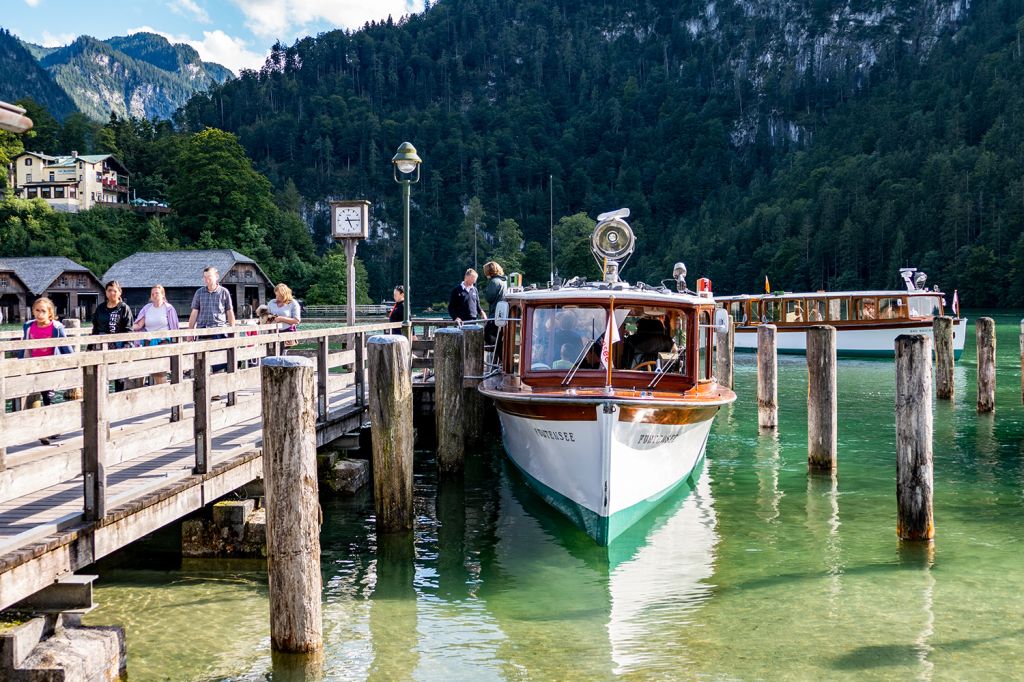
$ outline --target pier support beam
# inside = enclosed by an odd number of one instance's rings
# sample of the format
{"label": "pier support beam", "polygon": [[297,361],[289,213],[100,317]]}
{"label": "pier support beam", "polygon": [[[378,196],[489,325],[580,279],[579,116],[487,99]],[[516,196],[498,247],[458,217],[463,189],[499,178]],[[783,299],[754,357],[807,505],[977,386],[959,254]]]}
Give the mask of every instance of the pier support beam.
{"label": "pier support beam", "polygon": [[837,392],[836,369],[836,329],[830,326],[815,326],[806,331],[806,356],[808,371],[808,468],[814,471],[834,472],[837,467]]}
{"label": "pier support beam", "polygon": [[369,367],[369,416],[371,427],[374,497],[377,533],[387,533],[412,530],[414,517],[413,502],[413,395],[411,379],[411,356],[409,340],[403,335],[381,335],[371,337],[367,343]]}
{"label": "pier support beam", "polygon": [[978,387],[977,408],[977,413],[989,413],[995,411],[995,401],[996,379],[995,367],[996,345],[995,328],[994,319],[987,317],[983,317],[976,319],[977,370],[977,383]]}
{"label": "pier support beam", "polygon": [[479,325],[463,325],[464,343],[464,407],[465,415],[464,428],[467,441],[471,443],[479,443],[483,437],[484,419],[484,399],[477,389],[481,380],[468,377],[479,377],[483,375],[484,361],[484,328]]}
{"label": "pier support beam", "polygon": [[733,367],[735,332],[733,323],[730,321],[729,330],[722,332],[716,332],[716,344],[715,348],[716,364],[716,378],[719,385],[732,389],[733,387]]}
{"label": "pier support beam", "polygon": [[896,443],[897,475],[897,534],[901,540],[932,540],[934,536],[932,438],[933,429],[931,360],[932,344],[928,337],[921,335],[899,335],[895,342],[896,370]]}
{"label": "pier support beam", "polygon": [[773,429],[778,427],[777,384],[777,360],[776,337],[777,329],[775,325],[763,324],[758,327],[757,334],[757,375],[758,381],[757,390],[759,427]]}
{"label": "pier support beam", "polygon": [[437,447],[437,460],[438,468],[441,473],[454,473],[462,470],[464,462],[464,444],[465,434],[463,386],[464,359],[463,354],[463,334],[462,329],[451,327],[438,329],[435,334],[435,416]]}
{"label": "pier support beam", "polygon": [[310,359],[298,356],[264,358],[261,364],[263,428],[263,467],[267,513],[267,541],[272,649],[283,653],[317,653],[323,649],[321,604],[322,584],[320,565],[320,517],[316,457],[316,407],[314,401],[316,384],[313,363]]}
{"label": "pier support beam", "polygon": [[936,367],[936,398],[945,400],[952,399],[954,395],[954,381],[953,376],[954,358],[953,335],[953,318],[948,316],[938,316],[933,319],[933,332]]}

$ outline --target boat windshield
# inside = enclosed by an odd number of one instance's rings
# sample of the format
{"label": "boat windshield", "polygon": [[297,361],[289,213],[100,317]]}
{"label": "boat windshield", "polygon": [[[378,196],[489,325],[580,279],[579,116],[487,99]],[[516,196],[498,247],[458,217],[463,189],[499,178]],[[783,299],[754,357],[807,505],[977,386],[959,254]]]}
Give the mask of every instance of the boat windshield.
{"label": "boat windshield", "polygon": [[909,296],[908,305],[911,317],[929,317],[941,315],[941,309],[940,298],[937,296]]}
{"label": "boat windshield", "polygon": [[[590,370],[600,369],[602,348],[607,327],[607,308],[595,305],[554,305],[534,307],[532,314],[530,349],[530,370],[535,371],[558,371],[571,374],[575,369]],[[618,339],[610,347],[613,368],[643,371],[655,371],[676,356],[686,347],[687,319],[684,311],[654,307],[630,305],[614,308]],[[678,363],[673,371],[685,374],[686,363]]]}

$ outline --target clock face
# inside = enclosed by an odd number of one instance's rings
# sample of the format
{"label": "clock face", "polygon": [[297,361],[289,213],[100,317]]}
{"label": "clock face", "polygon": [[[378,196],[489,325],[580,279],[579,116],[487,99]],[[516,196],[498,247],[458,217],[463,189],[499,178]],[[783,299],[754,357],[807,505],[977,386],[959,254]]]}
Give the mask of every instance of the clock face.
{"label": "clock face", "polygon": [[364,211],[362,206],[337,206],[335,209],[334,232],[336,237],[365,237],[366,233],[364,221]]}

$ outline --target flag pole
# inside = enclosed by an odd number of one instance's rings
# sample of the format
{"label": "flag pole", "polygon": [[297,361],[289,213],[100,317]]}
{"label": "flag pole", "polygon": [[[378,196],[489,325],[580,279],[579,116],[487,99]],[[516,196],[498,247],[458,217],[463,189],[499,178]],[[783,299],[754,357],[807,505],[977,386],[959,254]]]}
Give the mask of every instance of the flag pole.
{"label": "flag pole", "polygon": [[608,346],[608,358],[606,376],[606,392],[611,388],[612,382],[613,351],[612,346],[612,331],[615,324],[614,307],[614,295],[610,300],[610,309],[608,329],[606,331],[606,342]]}

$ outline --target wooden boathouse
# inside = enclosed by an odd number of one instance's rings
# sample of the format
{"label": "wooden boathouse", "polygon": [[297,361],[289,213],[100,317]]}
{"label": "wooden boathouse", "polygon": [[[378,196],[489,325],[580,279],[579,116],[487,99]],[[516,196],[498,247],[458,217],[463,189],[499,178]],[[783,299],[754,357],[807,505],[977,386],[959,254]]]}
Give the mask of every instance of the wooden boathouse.
{"label": "wooden boathouse", "polygon": [[[14,320],[13,310],[18,309],[17,321],[30,319],[30,306],[37,297],[46,296],[53,300],[60,318],[89,319],[96,305],[103,300],[103,288],[99,280],[88,268],[65,257],[35,257],[0,258],[0,306],[5,306],[5,320]],[[12,273],[7,276],[8,287],[3,286],[3,273]],[[19,288],[15,283],[15,279],[22,284]]]}

